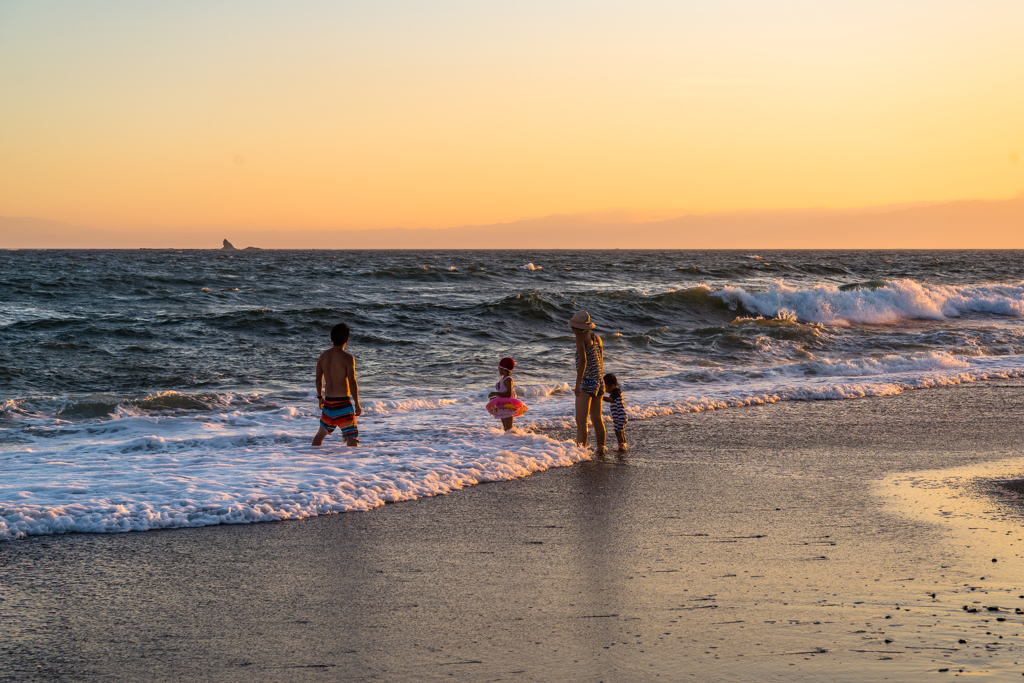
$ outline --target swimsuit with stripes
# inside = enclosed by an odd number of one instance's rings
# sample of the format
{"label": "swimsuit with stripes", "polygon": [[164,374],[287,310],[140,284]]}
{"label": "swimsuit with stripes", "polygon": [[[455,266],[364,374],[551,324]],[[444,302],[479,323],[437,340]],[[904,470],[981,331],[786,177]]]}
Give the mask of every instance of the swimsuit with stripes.
{"label": "swimsuit with stripes", "polygon": [[349,396],[342,397],[325,397],[320,422],[323,429],[330,435],[336,428],[341,427],[342,437],[347,440],[352,439],[358,439],[358,433],[357,422],[354,407]]}
{"label": "swimsuit with stripes", "polygon": [[609,404],[609,409],[613,422],[615,431],[619,432],[623,431],[628,419],[624,406],[621,389],[615,388],[610,391],[608,395],[604,397],[604,401]]}
{"label": "swimsuit with stripes", "polygon": [[[586,363],[580,385],[580,392],[596,397],[604,392],[603,374],[603,346],[598,335],[591,333],[590,343],[585,345],[585,351]],[[577,374],[579,371],[579,356],[578,351],[575,355]]]}

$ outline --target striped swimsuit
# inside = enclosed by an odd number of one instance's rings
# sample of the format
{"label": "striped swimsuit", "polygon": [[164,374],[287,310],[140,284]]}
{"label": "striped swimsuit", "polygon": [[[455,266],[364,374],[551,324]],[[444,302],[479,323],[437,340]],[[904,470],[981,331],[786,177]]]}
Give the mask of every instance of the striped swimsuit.
{"label": "striped swimsuit", "polygon": [[358,439],[358,431],[355,411],[350,396],[342,397],[325,397],[320,422],[323,429],[330,435],[337,427],[341,428],[342,437],[347,440],[352,439]]}
{"label": "striped swimsuit", "polygon": [[628,419],[624,406],[621,389],[617,388],[610,391],[608,395],[604,397],[604,401],[609,403],[609,411],[611,415],[615,431],[619,432],[623,431]]}
{"label": "striped swimsuit", "polygon": [[[580,391],[595,397],[604,393],[603,372],[603,346],[598,335],[591,333],[590,343],[584,346],[586,359],[586,363],[580,385]],[[577,374],[579,372],[579,353],[575,353]]]}

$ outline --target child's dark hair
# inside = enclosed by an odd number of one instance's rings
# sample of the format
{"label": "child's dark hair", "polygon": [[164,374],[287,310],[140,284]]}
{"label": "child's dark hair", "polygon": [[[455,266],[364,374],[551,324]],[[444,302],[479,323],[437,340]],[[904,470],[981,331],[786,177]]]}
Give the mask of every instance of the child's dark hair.
{"label": "child's dark hair", "polygon": [[606,386],[618,386],[618,382],[616,376],[613,374],[609,373],[604,376],[603,380]]}
{"label": "child's dark hair", "polygon": [[334,345],[339,346],[348,342],[350,335],[350,327],[345,323],[339,323],[331,329],[330,337]]}

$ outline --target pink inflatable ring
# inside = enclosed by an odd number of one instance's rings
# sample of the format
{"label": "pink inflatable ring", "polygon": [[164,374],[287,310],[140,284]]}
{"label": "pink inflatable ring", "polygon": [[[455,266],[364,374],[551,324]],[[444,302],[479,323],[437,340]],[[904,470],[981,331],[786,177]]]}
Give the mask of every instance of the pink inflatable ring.
{"label": "pink inflatable ring", "polygon": [[488,412],[495,417],[501,419],[511,418],[520,416],[528,410],[527,405],[517,398],[497,397],[488,402],[487,407]]}

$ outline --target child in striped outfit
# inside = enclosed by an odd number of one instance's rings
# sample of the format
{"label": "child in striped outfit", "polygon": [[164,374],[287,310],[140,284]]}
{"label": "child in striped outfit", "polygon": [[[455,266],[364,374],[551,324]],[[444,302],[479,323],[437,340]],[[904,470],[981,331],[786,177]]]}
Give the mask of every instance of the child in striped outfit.
{"label": "child in striped outfit", "polygon": [[612,419],[615,433],[619,446],[618,450],[621,452],[626,451],[628,447],[624,430],[625,426],[628,421],[624,406],[621,389],[619,388],[617,379],[614,374],[608,374],[604,375],[604,383],[609,395],[603,396],[603,401],[609,404],[609,409]]}

